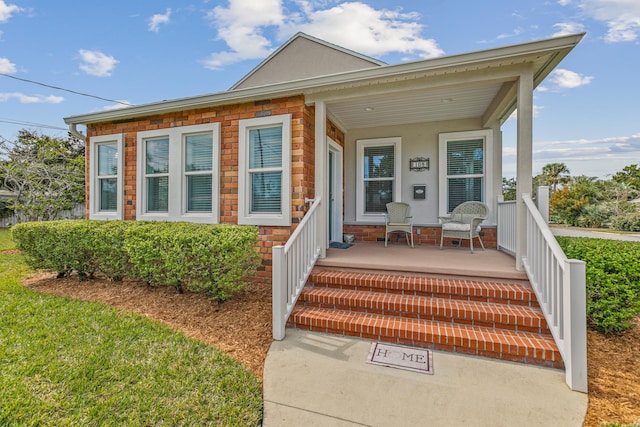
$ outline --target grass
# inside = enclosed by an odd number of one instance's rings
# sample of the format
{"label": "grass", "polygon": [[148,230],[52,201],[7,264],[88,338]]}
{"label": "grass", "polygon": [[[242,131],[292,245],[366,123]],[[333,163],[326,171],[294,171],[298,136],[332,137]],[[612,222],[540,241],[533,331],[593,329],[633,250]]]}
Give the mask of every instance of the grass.
{"label": "grass", "polygon": [[[262,415],[261,389],[258,380],[238,363],[215,348],[193,340],[156,322],[137,315],[120,312],[109,307],[36,293],[21,286],[20,282],[30,272],[20,254],[0,254],[0,403],[0,425],[31,425],[54,426],[83,425],[242,425],[259,425]],[[0,232],[0,251],[13,248],[6,229]]]}

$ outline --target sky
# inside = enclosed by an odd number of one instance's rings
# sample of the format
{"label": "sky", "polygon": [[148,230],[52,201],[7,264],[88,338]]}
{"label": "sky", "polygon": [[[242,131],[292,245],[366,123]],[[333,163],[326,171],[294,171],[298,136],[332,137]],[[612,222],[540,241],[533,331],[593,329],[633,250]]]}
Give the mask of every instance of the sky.
{"label": "sky", "polygon": [[[640,0],[501,0],[469,1],[441,0],[378,0],[356,1],[316,0],[152,0],[81,1],[77,0],[0,0],[0,139],[15,140],[20,129],[35,130],[53,136],[67,136],[63,117],[153,102],[225,91],[296,33],[300,31],[392,64],[517,44],[567,34],[587,32],[583,40],[534,93],[534,174],[540,173],[543,165],[554,162],[566,163],[572,176],[587,175],[606,179],[625,166],[640,163]],[[515,177],[515,151],[516,125],[514,116],[503,125],[503,175]]]}

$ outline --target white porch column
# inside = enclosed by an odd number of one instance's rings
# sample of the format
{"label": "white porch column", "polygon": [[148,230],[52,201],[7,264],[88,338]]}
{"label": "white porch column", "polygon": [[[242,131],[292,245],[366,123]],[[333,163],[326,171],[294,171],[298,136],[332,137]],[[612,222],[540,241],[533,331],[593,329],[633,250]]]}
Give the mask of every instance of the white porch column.
{"label": "white porch column", "polygon": [[522,199],[523,194],[532,192],[532,150],[533,128],[533,72],[529,70],[521,74],[518,82],[517,105],[517,184],[516,192],[517,196],[516,227],[516,269],[521,271],[524,269],[522,259],[526,252],[526,207]]}
{"label": "white porch column", "polygon": [[328,204],[327,177],[327,154],[326,121],[326,105],[324,101],[315,101],[315,198],[320,197],[321,201],[318,210],[317,232],[318,234],[317,238],[320,246],[320,251],[319,258],[326,258],[326,249],[328,245],[328,227],[327,208]]}
{"label": "white porch column", "polygon": [[497,216],[497,198],[502,196],[502,179],[503,175],[502,154],[502,133],[500,125],[497,121],[496,123],[492,125],[493,135],[493,163],[494,167],[493,176],[493,181],[492,185],[493,189],[494,200],[487,200],[487,204],[490,204],[490,214],[493,221],[497,224],[498,217]]}

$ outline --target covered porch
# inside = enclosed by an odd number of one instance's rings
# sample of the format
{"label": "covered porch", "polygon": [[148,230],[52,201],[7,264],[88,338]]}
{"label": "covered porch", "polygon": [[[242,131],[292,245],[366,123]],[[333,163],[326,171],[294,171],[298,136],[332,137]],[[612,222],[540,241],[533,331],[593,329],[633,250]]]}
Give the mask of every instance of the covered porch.
{"label": "covered porch", "polygon": [[[584,304],[584,265],[565,258],[532,199],[533,91],[582,38],[580,34],[468,54],[333,75],[305,93],[305,102],[314,109],[314,198],[285,246],[273,247],[274,339],[283,339],[286,326],[348,335],[555,367],[565,363],[567,384],[574,390],[586,391],[586,348]],[[464,201],[480,201],[490,209],[482,227],[492,231],[496,244],[471,254],[468,248],[449,245],[442,251],[431,243],[440,230],[439,219]],[[508,216],[501,217],[503,124],[517,109],[517,200],[510,207]],[[427,233],[413,249],[397,241],[386,249],[380,240],[388,201],[409,203],[414,227]],[[504,226],[513,240],[507,247],[516,257],[490,248],[501,247],[498,230]],[[332,249],[329,242],[341,242],[345,233],[356,235],[355,245],[347,249]],[[464,300],[460,309],[450,310],[451,301]],[[396,295],[409,295],[408,302]]]}
{"label": "covered porch", "polygon": [[347,249],[328,248],[326,253],[326,257],[318,260],[315,266],[323,268],[344,269],[362,269],[375,272],[383,272],[389,274],[421,274],[505,280],[514,281],[527,281],[527,275],[522,271],[516,270],[513,256],[494,249],[477,250],[472,254],[467,247],[461,247],[446,245],[441,251],[437,245],[427,244],[417,244],[413,249],[402,241],[396,243],[390,243],[386,248],[383,242],[357,242]]}

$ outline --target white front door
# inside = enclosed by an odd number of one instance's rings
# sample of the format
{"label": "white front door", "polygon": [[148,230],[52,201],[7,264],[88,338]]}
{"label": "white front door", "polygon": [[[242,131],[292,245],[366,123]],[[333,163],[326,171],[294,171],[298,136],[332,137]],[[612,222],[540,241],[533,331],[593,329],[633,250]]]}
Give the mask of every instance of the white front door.
{"label": "white front door", "polygon": [[342,148],[332,139],[327,137],[328,155],[328,197],[329,201],[328,206],[328,213],[327,217],[329,222],[328,226],[329,242],[343,242],[343,190],[342,186],[343,166],[343,155]]}

